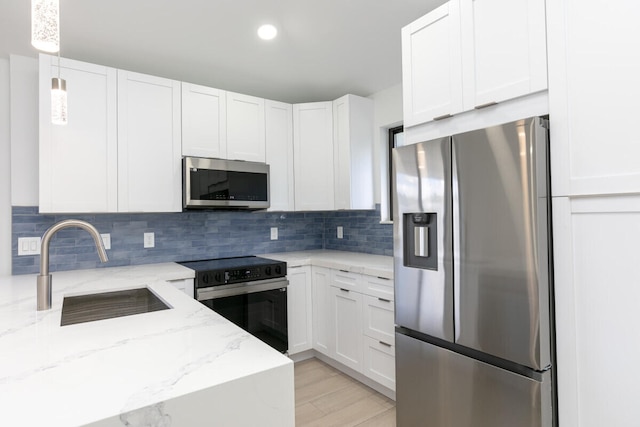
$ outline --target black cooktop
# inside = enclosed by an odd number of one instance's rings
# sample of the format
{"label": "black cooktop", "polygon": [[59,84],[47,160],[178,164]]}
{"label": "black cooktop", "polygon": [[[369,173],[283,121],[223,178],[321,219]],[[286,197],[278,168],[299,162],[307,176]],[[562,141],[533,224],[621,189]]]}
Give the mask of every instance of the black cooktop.
{"label": "black cooktop", "polygon": [[263,280],[282,277],[286,277],[286,262],[279,261],[255,256],[241,256],[243,257],[224,258],[194,261],[179,262],[179,264],[195,270],[196,274],[195,284],[197,288],[252,281]]}
{"label": "black cooktop", "polygon": [[255,256],[240,256],[242,257],[223,258],[204,260],[181,262],[179,264],[197,271],[205,271],[223,269],[248,267],[273,264],[279,263],[279,261],[269,259]]}

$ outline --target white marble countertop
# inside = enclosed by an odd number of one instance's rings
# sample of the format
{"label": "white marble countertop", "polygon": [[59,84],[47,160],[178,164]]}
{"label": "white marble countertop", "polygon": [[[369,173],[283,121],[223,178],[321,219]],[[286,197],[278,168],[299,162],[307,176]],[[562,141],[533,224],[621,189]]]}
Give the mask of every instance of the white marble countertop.
{"label": "white marble countertop", "polygon": [[259,255],[261,256],[287,262],[288,266],[293,267],[304,265],[312,265],[330,268],[350,271],[356,273],[386,278],[387,279],[393,279],[393,257],[389,256],[377,255],[344,251],[328,250],[309,250],[307,251],[276,253],[270,253]]}
{"label": "white marble countertop", "polygon": [[[70,426],[90,424],[117,417],[117,425],[165,425],[132,423],[128,416],[150,407],[157,411],[157,404],[188,395],[261,372],[286,366],[293,373],[292,362],[286,357],[170,285],[165,281],[194,277],[193,271],[173,263],[130,266],[53,273],[52,310],[36,312],[36,275],[0,277],[0,419],[3,426]],[[63,296],[139,287],[148,287],[173,308],[166,310],[59,327]],[[280,425],[290,425],[286,413]],[[270,404],[268,395],[259,398]],[[293,402],[293,383],[290,397]]]}

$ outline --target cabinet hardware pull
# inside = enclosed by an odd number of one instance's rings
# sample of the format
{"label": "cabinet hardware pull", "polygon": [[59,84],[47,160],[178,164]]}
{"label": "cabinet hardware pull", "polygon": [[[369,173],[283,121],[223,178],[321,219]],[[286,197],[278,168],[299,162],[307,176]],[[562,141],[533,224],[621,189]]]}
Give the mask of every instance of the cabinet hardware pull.
{"label": "cabinet hardware pull", "polygon": [[384,341],[379,341],[380,344],[387,347],[391,347],[393,345],[383,342]]}
{"label": "cabinet hardware pull", "polygon": [[339,271],[346,273],[349,273],[349,271],[347,270],[340,269]]}
{"label": "cabinet hardware pull", "polygon": [[392,280],[390,279],[385,277],[377,276],[378,279],[387,280]]}
{"label": "cabinet hardware pull", "polygon": [[349,293],[348,292],[350,291],[348,289],[340,288],[341,291]]}
{"label": "cabinet hardware pull", "polygon": [[442,120],[448,118],[452,117],[452,115],[450,114],[443,114],[445,115],[438,116],[433,118],[434,121]]}
{"label": "cabinet hardware pull", "polygon": [[290,269],[301,268],[302,266],[303,265],[293,266],[288,266],[287,264],[287,267],[290,271]]}
{"label": "cabinet hardware pull", "polygon": [[378,299],[379,301],[388,303],[392,302],[389,299],[379,298]]}
{"label": "cabinet hardware pull", "polygon": [[492,102],[494,101],[475,106],[474,108],[477,110],[489,107],[497,104],[497,102]]}

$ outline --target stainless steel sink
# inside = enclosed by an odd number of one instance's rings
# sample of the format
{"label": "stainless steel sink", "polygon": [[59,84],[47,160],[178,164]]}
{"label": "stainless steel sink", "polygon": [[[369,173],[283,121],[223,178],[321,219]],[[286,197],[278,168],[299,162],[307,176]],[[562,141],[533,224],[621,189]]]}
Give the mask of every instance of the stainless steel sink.
{"label": "stainless steel sink", "polygon": [[141,288],[76,296],[65,297],[63,302],[61,322],[61,326],[119,317],[132,315],[156,311],[172,308],[166,304],[151,291],[147,287]]}

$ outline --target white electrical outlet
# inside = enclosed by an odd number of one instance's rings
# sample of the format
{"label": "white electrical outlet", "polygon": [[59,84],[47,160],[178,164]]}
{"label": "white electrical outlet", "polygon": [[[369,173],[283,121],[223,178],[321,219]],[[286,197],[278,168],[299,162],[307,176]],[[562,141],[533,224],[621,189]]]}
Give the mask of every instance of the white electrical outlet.
{"label": "white electrical outlet", "polygon": [[144,248],[153,248],[155,245],[155,240],[154,233],[152,232],[147,232],[149,233],[144,233]]}
{"label": "white electrical outlet", "polygon": [[343,228],[342,226],[338,226],[337,229],[337,238],[339,239],[343,239]]}
{"label": "white electrical outlet", "polygon": [[100,235],[102,239],[105,250],[110,250],[111,248],[111,241],[110,234],[108,233],[103,233],[105,234],[100,234]]}
{"label": "white electrical outlet", "polygon": [[18,256],[29,255],[36,255],[40,254],[41,242],[41,237],[26,237],[22,238],[18,238]]}
{"label": "white electrical outlet", "polygon": [[270,236],[271,240],[278,240],[278,228],[276,227],[271,227],[270,232]]}

